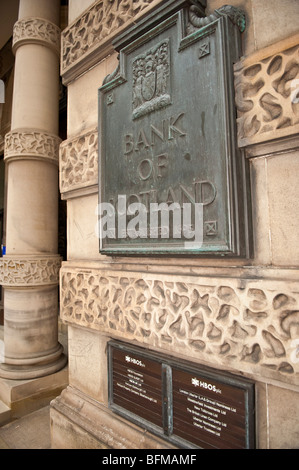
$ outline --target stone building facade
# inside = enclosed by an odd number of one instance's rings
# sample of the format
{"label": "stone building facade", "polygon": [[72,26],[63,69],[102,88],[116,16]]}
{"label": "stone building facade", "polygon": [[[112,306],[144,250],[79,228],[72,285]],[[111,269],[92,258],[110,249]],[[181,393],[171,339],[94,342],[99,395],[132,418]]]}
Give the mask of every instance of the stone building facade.
{"label": "stone building facade", "polygon": [[[216,373],[249,380],[254,384],[255,448],[297,448],[299,440],[298,407],[299,379],[299,251],[297,239],[299,228],[299,200],[297,192],[299,167],[298,142],[299,120],[299,6],[297,0],[248,0],[231,0],[231,5],[245,13],[246,24],[241,33],[242,55],[234,65],[235,115],[238,148],[242,150],[249,168],[251,212],[250,230],[253,248],[251,256],[231,257],[126,256],[101,254],[95,228],[98,220],[100,121],[98,93],[107,76],[113,76],[119,65],[119,54],[114,45],[130,31],[175,2],[156,0],[68,0],[68,23],[62,26],[59,0],[20,0],[17,20],[13,29],[14,85],[6,87],[12,98],[12,108],[7,101],[1,124],[5,170],[5,253],[1,265],[1,282],[4,293],[4,341],[5,359],[0,366],[0,399],[11,409],[20,409],[20,397],[15,401],[16,384],[32,397],[42,388],[54,399],[51,403],[51,435],[53,448],[163,449],[176,447],[171,441],[110,408],[108,346],[111,339],[127,347],[134,346],[147,353],[212,369]],[[67,208],[67,254],[62,258],[58,250],[58,204],[59,196]],[[59,136],[59,74],[62,81],[61,89],[67,90],[67,134]],[[60,319],[68,330],[68,367],[58,338],[58,299]],[[203,13],[208,22],[216,21],[223,3],[218,0],[207,0]],[[187,13],[202,2],[178,2]]]}

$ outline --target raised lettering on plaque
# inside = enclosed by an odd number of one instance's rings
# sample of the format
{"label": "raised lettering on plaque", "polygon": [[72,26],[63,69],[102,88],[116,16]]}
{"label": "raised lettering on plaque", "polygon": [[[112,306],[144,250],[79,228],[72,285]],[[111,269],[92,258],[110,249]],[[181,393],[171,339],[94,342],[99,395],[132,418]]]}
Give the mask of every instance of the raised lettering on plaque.
{"label": "raised lettering on plaque", "polygon": [[[99,127],[100,131],[100,179],[99,222],[100,250],[106,254],[150,255],[167,254],[216,256],[249,256],[248,191],[248,174],[244,157],[237,148],[236,141],[233,71],[233,64],[240,56],[240,31],[236,17],[242,18],[242,12],[231,7],[217,10],[211,17],[202,18],[202,10],[193,5],[166,16],[164,7],[157,10],[157,15],[126,33],[116,46],[119,53],[119,68],[106,79],[99,91],[100,101]],[[157,24],[157,18],[163,9],[163,21]]]}

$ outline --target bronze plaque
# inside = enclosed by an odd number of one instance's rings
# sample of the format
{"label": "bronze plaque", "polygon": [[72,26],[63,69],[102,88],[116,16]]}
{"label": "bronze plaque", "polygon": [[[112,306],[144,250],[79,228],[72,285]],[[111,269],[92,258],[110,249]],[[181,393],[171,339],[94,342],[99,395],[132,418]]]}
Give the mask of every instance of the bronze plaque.
{"label": "bronze plaque", "polygon": [[247,449],[254,448],[254,385],[251,381],[208,368],[200,369],[194,365],[153,352],[114,341],[110,341],[108,347],[109,406],[119,414],[182,448],[227,449]]}
{"label": "bronze plaque", "polygon": [[190,23],[190,16],[187,8],[172,15],[151,29],[144,27],[130,39],[130,33],[118,47],[120,53],[118,70],[106,79],[99,91],[100,167],[99,231],[101,252],[106,254],[143,255],[171,254],[186,255],[249,256],[247,192],[249,187],[246,163],[236,144],[233,67],[240,54],[238,27],[225,14],[213,19],[198,27]]}
{"label": "bronze plaque", "polygon": [[173,395],[173,434],[195,444],[199,447],[209,449],[245,449],[250,447],[249,442],[248,417],[249,389],[247,383],[244,389],[244,383],[236,383],[232,385],[212,379],[195,371],[194,373],[187,372],[173,368],[172,373]]}

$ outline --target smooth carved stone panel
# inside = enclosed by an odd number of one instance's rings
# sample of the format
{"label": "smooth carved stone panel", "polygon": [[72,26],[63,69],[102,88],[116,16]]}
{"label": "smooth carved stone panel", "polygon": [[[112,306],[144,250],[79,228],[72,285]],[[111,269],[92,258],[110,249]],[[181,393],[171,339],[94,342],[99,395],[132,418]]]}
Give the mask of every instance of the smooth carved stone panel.
{"label": "smooth carved stone panel", "polygon": [[7,160],[13,158],[37,158],[46,159],[56,164],[58,164],[60,138],[54,135],[29,129],[21,129],[7,133],[5,137],[5,159]]}
{"label": "smooth carved stone panel", "polygon": [[32,286],[49,285],[54,285],[59,283],[59,272],[61,265],[61,256],[45,257],[25,257],[20,256],[16,257],[10,256],[4,256],[0,261],[0,285],[10,287]]}
{"label": "smooth carved stone panel", "polygon": [[103,40],[127,23],[152,4],[156,0],[119,0],[115,1],[107,0],[101,0],[92,5],[82,16],[62,32],[62,55],[61,60],[62,76],[66,70],[74,64],[84,56],[95,50]]}
{"label": "smooth carved stone panel", "polygon": [[36,42],[50,47],[60,56],[60,28],[54,24],[44,19],[36,18],[26,18],[19,21],[15,23],[13,31],[13,51],[15,52],[20,45],[24,43],[29,43]]}
{"label": "smooth carved stone panel", "polygon": [[98,132],[96,128],[75,138],[64,141],[60,146],[60,189],[61,193],[80,188],[99,184],[98,183]]}
{"label": "smooth carved stone panel", "polygon": [[216,365],[299,384],[298,334],[299,330],[299,301],[298,290],[287,287],[286,283],[279,283],[267,280],[264,287],[263,282],[246,279],[199,278],[155,275],[119,272],[98,271],[94,269],[84,269],[61,267],[61,314],[64,321],[99,330],[116,337],[167,350]]}
{"label": "smooth carved stone panel", "polygon": [[235,78],[236,100],[238,112],[238,141],[240,147],[281,137],[297,134],[299,130],[299,101],[298,97],[299,87],[299,45],[293,46],[257,61],[247,58],[237,64],[235,68]]}

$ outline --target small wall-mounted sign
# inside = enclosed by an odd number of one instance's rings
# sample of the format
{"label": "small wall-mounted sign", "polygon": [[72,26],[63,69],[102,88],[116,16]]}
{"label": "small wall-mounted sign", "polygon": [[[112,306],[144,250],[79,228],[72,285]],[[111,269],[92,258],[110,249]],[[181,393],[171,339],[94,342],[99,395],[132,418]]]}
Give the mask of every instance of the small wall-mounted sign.
{"label": "small wall-mounted sign", "polygon": [[108,349],[109,392],[109,405],[114,411],[182,448],[227,449],[247,449],[254,448],[254,383],[246,379],[233,376],[213,369],[201,367],[152,352],[113,341],[110,341]]}

